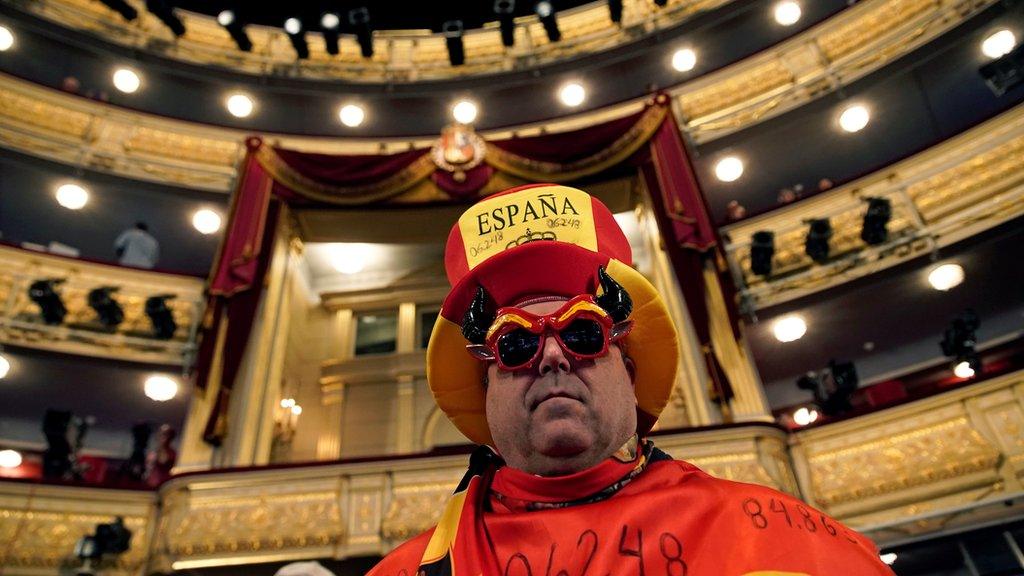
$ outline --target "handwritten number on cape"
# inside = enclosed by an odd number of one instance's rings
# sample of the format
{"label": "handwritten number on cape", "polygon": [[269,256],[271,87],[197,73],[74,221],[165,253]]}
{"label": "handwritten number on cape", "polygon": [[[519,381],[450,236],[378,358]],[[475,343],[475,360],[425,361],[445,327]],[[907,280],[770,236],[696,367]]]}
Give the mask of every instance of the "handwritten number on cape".
{"label": "handwritten number on cape", "polygon": [[592,530],[588,529],[581,534],[577,543],[577,550],[579,550],[587,536],[592,537],[592,546],[580,576],[586,576],[587,573],[597,551],[599,539],[596,533]]}
{"label": "handwritten number on cape", "polygon": [[635,549],[630,549],[626,548],[626,542],[629,529],[629,525],[623,525],[622,531],[619,544],[619,553],[623,556],[633,556],[637,558],[639,562],[639,576],[645,576],[645,568],[643,556],[643,534],[642,529],[636,529],[636,540],[637,544]]}

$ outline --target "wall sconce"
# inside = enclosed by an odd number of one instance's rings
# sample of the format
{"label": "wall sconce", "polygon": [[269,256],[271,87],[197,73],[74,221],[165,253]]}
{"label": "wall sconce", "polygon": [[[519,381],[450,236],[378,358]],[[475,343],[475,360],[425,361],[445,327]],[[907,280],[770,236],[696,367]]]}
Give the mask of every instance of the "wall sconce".
{"label": "wall sconce", "polygon": [[274,440],[278,443],[290,443],[294,437],[299,417],[302,412],[302,407],[292,398],[286,398],[281,400],[275,414],[275,427]]}

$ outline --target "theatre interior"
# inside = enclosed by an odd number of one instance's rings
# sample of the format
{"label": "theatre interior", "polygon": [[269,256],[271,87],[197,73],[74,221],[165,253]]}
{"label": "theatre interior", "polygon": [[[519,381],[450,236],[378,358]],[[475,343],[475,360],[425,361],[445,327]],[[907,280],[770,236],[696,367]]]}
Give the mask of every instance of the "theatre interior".
{"label": "theatre interior", "polygon": [[[875,541],[882,559],[898,576],[1024,575],[1024,10],[1023,0],[492,0],[440,2],[313,0],[274,3],[218,0],[2,0],[0,14],[0,570],[4,576],[109,575],[270,576],[293,562],[315,561],[337,576],[363,574],[392,549],[436,523],[474,448],[435,405],[426,378],[425,349],[449,286],[443,259],[450,228],[472,203],[515,186],[551,182],[585,190],[607,205],[630,242],[634,267],[659,290],[677,327],[681,355],[671,398],[650,436],[657,447],[720,478],[760,484],[794,495]],[[126,258],[147,237],[146,262]]]}

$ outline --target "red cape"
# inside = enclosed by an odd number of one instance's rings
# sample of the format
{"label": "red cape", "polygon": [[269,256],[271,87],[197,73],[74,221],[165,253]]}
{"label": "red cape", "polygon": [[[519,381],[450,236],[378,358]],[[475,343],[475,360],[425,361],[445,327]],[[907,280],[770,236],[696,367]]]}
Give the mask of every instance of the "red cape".
{"label": "red cape", "polygon": [[[873,542],[793,497],[765,487],[713,478],[693,465],[680,461],[657,461],[608,500],[564,508],[514,512],[506,510],[483,513],[485,544],[481,553],[494,559],[481,565],[498,566],[497,576],[595,576],[618,575],[661,576],[822,576],[831,575],[858,576],[893,575],[892,571],[881,562]],[[415,576],[433,529],[399,546],[367,574],[371,576]],[[532,477],[537,494],[559,486],[558,479]],[[465,527],[460,526],[458,540]]]}

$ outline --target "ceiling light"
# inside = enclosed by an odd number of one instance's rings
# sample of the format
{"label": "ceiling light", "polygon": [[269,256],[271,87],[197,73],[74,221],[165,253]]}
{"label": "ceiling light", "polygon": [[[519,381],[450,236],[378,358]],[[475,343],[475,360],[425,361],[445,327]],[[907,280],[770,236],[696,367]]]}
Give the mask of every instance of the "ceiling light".
{"label": "ceiling light", "polygon": [[738,157],[732,156],[721,159],[716,165],[715,170],[716,177],[721,181],[726,182],[733,182],[740,178],[744,170],[744,164]]}
{"label": "ceiling light", "polygon": [[8,449],[4,450],[0,450],[0,468],[11,469],[19,467],[23,461],[22,456],[18,451]]}
{"label": "ceiling light", "polygon": [[130,94],[136,91],[142,83],[135,71],[127,68],[118,68],[114,73],[114,87],[126,94]]}
{"label": "ceiling light", "polygon": [[478,109],[475,103],[467,100],[461,100],[454,105],[452,109],[452,115],[456,122],[464,124],[471,124],[476,118],[478,113]]}
{"label": "ceiling light", "polygon": [[964,270],[959,264],[945,264],[936,267],[928,274],[928,281],[935,290],[947,291],[963,282],[964,278]]}
{"label": "ceiling light", "polygon": [[776,320],[773,326],[773,332],[777,340],[784,343],[794,341],[799,339],[806,333],[807,327],[803,318],[797,315],[789,315]]}
{"label": "ceiling light", "polygon": [[586,97],[586,92],[584,88],[581,84],[574,82],[562,86],[559,91],[559,97],[563,104],[572,107],[576,107],[583,103]]}
{"label": "ceiling light", "polygon": [[857,104],[858,105],[852,105],[844,109],[840,116],[839,121],[841,127],[845,132],[854,133],[860,131],[867,125],[870,119],[870,115],[869,111],[865,106]]}
{"label": "ceiling light", "polygon": [[4,26],[0,26],[0,51],[7,51],[13,46],[15,38],[11,30]]}
{"label": "ceiling light", "polygon": [[366,244],[350,243],[336,243],[329,246],[329,256],[332,266],[339,272],[343,274],[355,274],[363,270],[369,261],[369,248]]}
{"label": "ceiling light", "polygon": [[155,401],[162,402],[174,398],[178,390],[178,383],[173,379],[164,375],[153,375],[146,380],[144,387],[146,396]]}
{"label": "ceiling light", "polygon": [[796,23],[801,18],[801,7],[797,2],[790,0],[786,0],[775,5],[774,12],[775,19],[780,25],[788,26]]}
{"label": "ceiling light", "polygon": [[291,398],[285,398],[280,401],[280,406],[283,408],[290,408],[296,405],[295,399]]}
{"label": "ceiling light", "polygon": [[340,23],[340,19],[338,15],[334,13],[329,12],[323,14],[320,22],[322,28],[332,30],[337,28]]}
{"label": "ceiling light", "polygon": [[220,229],[222,221],[221,216],[215,211],[208,209],[200,209],[193,214],[192,223],[196,230],[205,235],[212,234],[216,232]]}
{"label": "ceiling light", "polygon": [[291,413],[297,416],[301,414],[303,409],[300,405],[296,404],[295,404],[290,407],[290,409]]}
{"label": "ceiling light", "polygon": [[365,118],[365,112],[360,106],[352,104],[348,104],[341,107],[339,111],[339,119],[345,126],[352,127],[357,127],[362,124]]}
{"label": "ceiling light", "polygon": [[59,187],[56,192],[56,198],[59,204],[67,209],[76,210],[83,208],[87,204],[89,197],[89,192],[84,188],[76,184],[64,184]]}
{"label": "ceiling light", "polygon": [[889,552],[891,553],[886,553],[880,554],[881,561],[887,565],[893,565],[897,558],[897,554],[893,552]]}
{"label": "ceiling light", "polygon": [[1010,30],[1002,29],[985,38],[982,44],[982,51],[984,55],[992,59],[997,59],[1007,54],[1013,50],[1016,45],[1016,39],[1014,34]]}
{"label": "ceiling light", "polygon": [[960,361],[954,368],[954,373],[958,378],[967,379],[971,378],[975,375],[975,371],[972,367],[969,361]]}
{"label": "ceiling light", "polygon": [[792,416],[795,423],[801,426],[805,426],[816,421],[820,414],[815,410],[805,407],[801,407],[794,412]]}
{"label": "ceiling light", "polygon": [[4,378],[9,374],[11,366],[9,361],[4,355],[0,354],[0,379]]}
{"label": "ceiling light", "polygon": [[235,19],[235,15],[233,11],[229,10],[223,10],[217,15],[217,20],[220,25],[226,27],[232,24]]}
{"label": "ceiling light", "polygon": [[229,113],[238,118],[244,118],[250,116],[254,108],[254,102],[249,96],[242,94],[232,94],[226,101],[226,105]]}
{"label": "ceiling light", "polygon": [[686,72],[691,70],[696,66],[697,56],[694,50],[689,48],[684,48],[675,51],[672,57],[672,67],[679,72]]}
{"label": "ceiling light", "polygon": [[285,21],[284,26],[285,31],[289,34],[293,35],[298,34],[302,30],[302,26],[301,22],[298,18],[294,17],[290,17]]}

